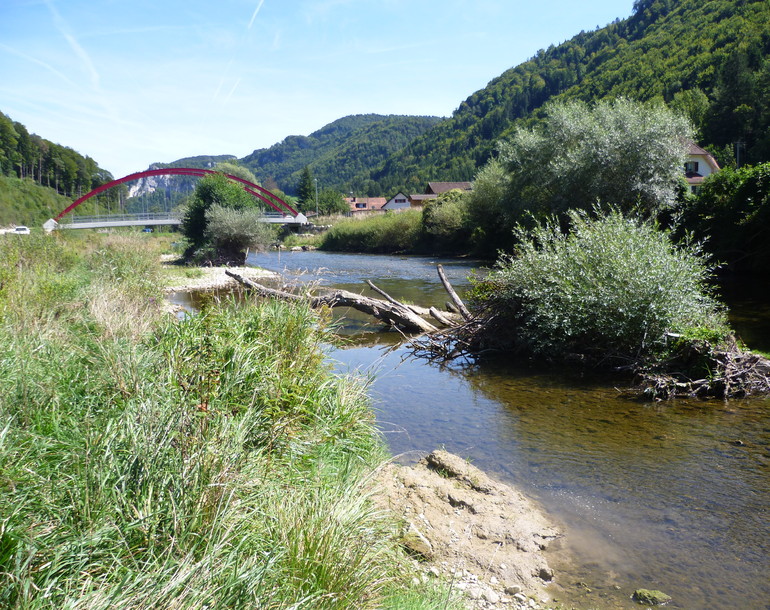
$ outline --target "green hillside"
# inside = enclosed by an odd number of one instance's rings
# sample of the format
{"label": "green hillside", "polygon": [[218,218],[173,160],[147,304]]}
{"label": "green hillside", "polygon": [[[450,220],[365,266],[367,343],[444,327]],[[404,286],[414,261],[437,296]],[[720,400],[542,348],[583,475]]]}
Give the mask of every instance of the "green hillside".
{"label": "green hillside", "polygon": [[7,227],[13,225],[26,225],[32,227],[40,226],[48,219],[53,217],[63,210],[73,201],[69,198],[58,194],[54,189],[40,185],[29,179],[20,179],[15,177],[0,175],[0,227]]}
{"label": "green hillside", "polygon": [[344,117],[307,136],[290,136],[269,148],[257,150],[240,160],[266,185],[276,185],[283,191],[295,194],[301,170],[308,166],[324,188],[333,188],[343,192],[355,191],[360,194],[367,189],[369,172],[394,153],[441,121],[439,117],[386,116],[373,114]]}
{"label": "green hillside", "polygon": [[723,162],[730,159],[738,141],[743,163],[770,160],[770,3],[764,0],[636,0],[632,16],[591,32],[582,32],[565,43],[540,51],[531,59],[511,69],[465,100],[452,116],[395,154],[369,176],[383,194],[401,188],[417,193],[428,180],[469,180],[494,151],[496,142],[510,132],[516,123],[537,117],[539,109],[549,100],[571,98],[592,101],[621,95],[640,100],[660,98],[689,114],[698,128],[701,141],[715,151]]}

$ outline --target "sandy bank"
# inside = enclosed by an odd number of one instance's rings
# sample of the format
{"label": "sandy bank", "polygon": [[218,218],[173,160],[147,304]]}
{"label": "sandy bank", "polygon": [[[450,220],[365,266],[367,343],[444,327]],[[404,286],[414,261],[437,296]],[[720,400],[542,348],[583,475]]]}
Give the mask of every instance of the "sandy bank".
{"label": "sandy bank", "polygon": [[225,271],[229,270],[249,279],[256,280],[260,279],[278,277],[276,273],[262,269],[251,267],[189,267],[178,265],[176,257],[162,257],[165,272],[164,289],[165,293],[201,290],[214,290],[239,286],[237,281],[226,275]]}
{"label": "sandy bank", "polygon": [[471,608],[539,608],[548,607],[550,596],[545,588],[555,577],[545,558],[544,552],[550,542],[561,535],[557,529],[534,503],[512,487],[495,481],[461,458],[445,451],[435,451],[411,468],[389,463],[378,478],[381,491],[377,497],[379,506],[394,512],[403,519],[402,543],[414,554],[427,577],[439,577],[451,582],[453,588],[463,592]]}

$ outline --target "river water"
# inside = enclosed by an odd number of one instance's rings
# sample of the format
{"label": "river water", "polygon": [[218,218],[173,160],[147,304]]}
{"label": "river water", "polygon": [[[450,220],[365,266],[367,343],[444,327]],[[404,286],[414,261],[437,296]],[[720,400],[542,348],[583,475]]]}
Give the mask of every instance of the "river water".
{"label": "river water", "polygon": [[[624,381],[533,368],[506,361],[441,367],[410,357],[396,333],[384,332],[361,316],[347,312],[341,333],[349,339],[349,344],[330,353],[339,371],[358,371],[372,376],[371,394],[379,425],[392,453],[407,463],[438,447],[446,448],[535,498],[566,532],[549,560],[558,573],[550,595],[574,608],[638,608],[629,598],[636,588],[660,589],[674,598],[669,607],[770,609],[770,400],[640,402],[621,397],[616,387]],[[396,298],[422,304],[442,305],[447,299],[436,274],[435,262],[442,262],[453,284],[461,293],[473,262],[416,257],[397,257],[305,252],[250,255],[249,264],[282,272],[288,281],[311,282],[372,294],[362,281],[369,279]],[[770,352],[770,300],[735,290],[732,324],[752,347]]]}

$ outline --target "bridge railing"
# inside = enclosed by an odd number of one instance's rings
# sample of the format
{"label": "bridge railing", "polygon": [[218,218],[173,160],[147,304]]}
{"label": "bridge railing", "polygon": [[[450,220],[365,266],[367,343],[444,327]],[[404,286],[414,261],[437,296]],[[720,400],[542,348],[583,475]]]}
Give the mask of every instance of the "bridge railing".
{"label": "bridge railing", "polygon": [[109,214],[85,216],[79,216],[71,215],[66,219],[62,221],[62,224],[68,224],[91,223],[103,221],[139,221],[178,220],[180,216],[177,214],[165,213],[148,213],[126,214]]}

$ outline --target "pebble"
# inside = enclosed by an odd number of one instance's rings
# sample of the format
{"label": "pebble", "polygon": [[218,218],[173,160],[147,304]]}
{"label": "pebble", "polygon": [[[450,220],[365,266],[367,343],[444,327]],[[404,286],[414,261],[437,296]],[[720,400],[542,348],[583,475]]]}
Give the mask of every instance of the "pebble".
{"label": "pebble", "polygon": [[500,600],[500,596],[494,591],[490,589],[486,589],[482,594],[483,598],[488,602],[492,604],[497,604]]}
{"label": "pebble", "polygon": [[467,596],[471,599],[477,600],[481,598],[483,593],[481,587],[477,586],[471,586],[467,592]]}

